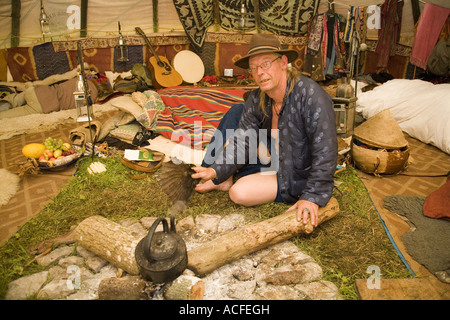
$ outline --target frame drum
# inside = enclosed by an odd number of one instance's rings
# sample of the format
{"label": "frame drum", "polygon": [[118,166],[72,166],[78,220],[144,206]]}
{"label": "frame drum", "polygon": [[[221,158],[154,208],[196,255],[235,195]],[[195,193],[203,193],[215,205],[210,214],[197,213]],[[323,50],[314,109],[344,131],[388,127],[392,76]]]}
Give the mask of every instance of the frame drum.
{"label": "frame drum", "polygon": [[173,61],[173,65],[175,69],[182,77],[184,82],[191,83],[196,83],[200,81],[204,76],[205,68],[203,62],[199,56],[193,52],[189,50],[182,50],[176,54]]}

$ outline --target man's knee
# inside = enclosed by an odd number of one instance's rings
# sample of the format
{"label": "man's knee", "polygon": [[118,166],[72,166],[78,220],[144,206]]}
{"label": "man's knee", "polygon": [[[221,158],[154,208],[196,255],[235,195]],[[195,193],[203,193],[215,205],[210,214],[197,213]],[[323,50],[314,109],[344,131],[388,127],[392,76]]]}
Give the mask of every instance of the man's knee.
{"label": "man's knee", "polygon": [[247,206],[248,194],[247,196],[245,191],[246,190],[244,190],[235,184],[235,185],[232,186],[229,191],[229,196],[231,200],[232,201],[237,204],[245,206]]}

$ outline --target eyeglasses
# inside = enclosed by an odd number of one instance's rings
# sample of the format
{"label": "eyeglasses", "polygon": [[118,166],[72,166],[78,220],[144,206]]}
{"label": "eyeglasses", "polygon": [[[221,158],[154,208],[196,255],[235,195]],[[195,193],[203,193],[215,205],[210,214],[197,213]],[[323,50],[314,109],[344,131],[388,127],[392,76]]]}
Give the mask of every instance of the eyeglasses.
{"label": "eyeglasses", "polygon": [[267,61],[257,66],[250,67],[248,70],[250,73],[256,73],[258,69],[259,68],[260,68],[264,71],[269,69],[274,61],[282,57],[280,56],[278,56],[278,57],[271,61]]}

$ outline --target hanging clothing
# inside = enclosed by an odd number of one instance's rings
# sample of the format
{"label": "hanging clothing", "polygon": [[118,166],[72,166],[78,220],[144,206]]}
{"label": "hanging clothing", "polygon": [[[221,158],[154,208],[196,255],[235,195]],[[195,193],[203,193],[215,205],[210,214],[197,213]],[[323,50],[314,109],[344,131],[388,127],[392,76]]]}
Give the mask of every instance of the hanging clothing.
{"label": "hanging clothing", "polygon": [[308,37],[308,44],[307,48],[309,53],[314,54],[315,54],[320,50],[321,38],[322,40],[323,25],[324,15],[322,14],[323,15],[319,15],[312,19],[311,24],[311,29],[309,30]]}
{"label": "hanging clothing", "polygon": [[323,32],[322,43],[322,49],[323,63],[325,75],[330,75],[334,74],[334,70],[338,57],[340,57],[339,30],[339,18],[336,14],[332,14],[326,13],[324,16]]}
{"label": "hanging clothing", "polygon": [[316,16],[312,20],[309,27],[308,42],[304,59],[304,63],[303,72],[312,78],[316,81],[320,81],[325,80],[325,75],[334,75],[336,69],[340,69],[344,67],[344,63],[342,54],[345,50],[344,45],[339,36],[341,19],[344,18],[338,14],[328,12]]}
{"label": "hanging clothing", "polygon": [[427,69],[427,61],[438,40],[440,32],[450,13],[450,9],[446,8],[430,3],[426,3],[418,23],[417,30],[414,41],[410,58],[411,63],[423,69]]}
{"label": "hanging clothing", "polygon": [[324,14],[319,14],[314,17],[310,22],[308,26],[308,43],[305,54],[304,58],[303,73],[312,79],[316,81],[323,81],[326,79],[324,74],[322,54],[321,47],[323,32],[324,21]]}
{"label": "hanging clothing", "polygon": [[404,3],[403,1],[395,0],[386,0],[383,4],[381,8],[381,28],[379,32],[379,37],[376,49],[375,51],[378,55],[378,60],[377,67],[383,68],[387,67],[390,56],[394,55],[394,50],[399,38],[401,29],[401,23],[402,11]]}
{"label": "hanging clothing", "polygon": [[350,6],[347,17],[346,28],[345,26],[344,37],[344,42],[349,43],[350,43],[353,36],[355,25],[356,11],[357,13],[358,8],[354,7],[355,6]]}
{"label": "hanging clothing", "polygon": [[418,21],[420,17],[420,9],[419,0],[411,0],[411,4],[413,15],[414,23],[415,25]]}

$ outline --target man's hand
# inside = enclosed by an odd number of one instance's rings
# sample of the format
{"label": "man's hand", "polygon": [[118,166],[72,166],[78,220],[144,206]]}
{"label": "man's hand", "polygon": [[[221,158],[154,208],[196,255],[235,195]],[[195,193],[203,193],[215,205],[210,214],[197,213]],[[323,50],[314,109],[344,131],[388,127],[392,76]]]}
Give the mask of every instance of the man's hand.
{"label": "man's hand", "polygon": [[201,179],[201,182],[205,182],[209,180],[213,179],[216,177],[216,173],[214,169],[198,166],[199,167],[195,167],[191,168],[197,173],[195,173],[190,176],[194,179]]}
{"label": "man's hand", "polygon": [[318,224],[318,212],[319,206],[316,204],[312,202],[305,200],[299,200],[285,212],[288,212],[297,209],[297,221],[303,221],[304,224],[307,224],[308,216],[309,214],[310,216],[311,223],[315,228]]}

